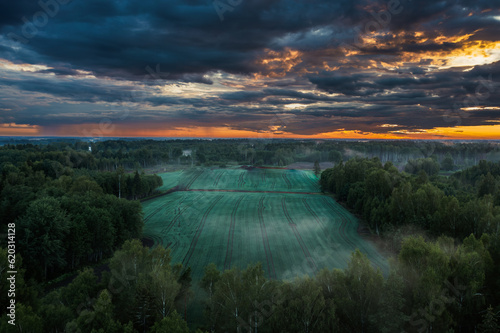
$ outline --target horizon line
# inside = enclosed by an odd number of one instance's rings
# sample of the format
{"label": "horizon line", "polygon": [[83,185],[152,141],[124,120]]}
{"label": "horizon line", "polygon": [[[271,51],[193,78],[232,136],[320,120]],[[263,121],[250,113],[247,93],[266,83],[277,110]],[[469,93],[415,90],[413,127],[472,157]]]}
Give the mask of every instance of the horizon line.
{"label": "horizon line", "polygon": [[472,138],[474,139],[454,138],[447,137],[437,138],[347,138],[317,138],[285,137],[281,138],[277,137],[268,138],[256,137],[180,137],[176,136],[172,137],[164,136],[101,136],[97,137],[81,136],[53,135],[4,135],[0,134],[0,138],[70,138],[79,139],[98,140],[121,139],[168,139],[177,140],[175,139],[184,140],[211,140],[215,139],[220,140],[307,140],[322,141],[326,140],[335,141],[347,140],[364,141],[500,141],[500,139],[486,138],[482,139]]}

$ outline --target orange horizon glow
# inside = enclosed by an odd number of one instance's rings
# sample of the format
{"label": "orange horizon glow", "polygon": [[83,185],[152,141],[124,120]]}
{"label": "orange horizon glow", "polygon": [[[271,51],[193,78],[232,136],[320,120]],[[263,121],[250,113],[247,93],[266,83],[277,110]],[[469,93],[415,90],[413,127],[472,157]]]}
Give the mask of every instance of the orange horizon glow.
{"label": "orange horizon glow", "polygon": [[0,136],[29,136],[84,137],[92,138],[99,137],[161,137],[184,138],[224,138],[299,139],[375,139],[398,140],[418,139],[423,140],[481,140],[500,140],[500,124],[473,126],[439,127],[431,129],[408,131],[395,129],[386,133],[365,132],[357,130],[340,130],[309,135],[300,135],[282,131],[278,132],[269,131],[261,132],[235,129],[221,126],[213,127],[192,126],[188,127],[177,126],[170,129],[161,128],[161,124],[143,124],[145,129],[137,129],[135,124],[124,124],[104,126],[100,124],[69,125],[47,128],[40,126],[9,124],[0,124]]}

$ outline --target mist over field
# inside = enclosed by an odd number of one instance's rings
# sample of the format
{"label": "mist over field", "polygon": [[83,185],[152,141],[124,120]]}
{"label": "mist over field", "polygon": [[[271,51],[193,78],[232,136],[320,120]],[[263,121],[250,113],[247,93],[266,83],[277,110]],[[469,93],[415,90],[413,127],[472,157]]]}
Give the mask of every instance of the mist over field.
{"label": "mist over field", "polygon": [[[0,209],[6,238],[2,240],[2,277],[11,282],[2,290],[2,301],[9,310],[2,318],[2,331],[14,331],[22,324],[34,331],[46,332],[101,329],[107,332],[162,331],[177,327],[182,331],[239,331],[251,328],[272,332],[283,330],[384,332],[403,329],[409,331],[456,329],[488,332],[497,328],[499,235],[500,212],[499,143],[482,141],[442,142],[433,141],[241,140],[152,140],[131,139],[105,140],[8,138],[0,149],[1,176]],[[311,326],[303,327],[304,320],[313,320]],[[54,322],[48,312],[61,318]]]}
{"label": "mist over field", "polygon": [[0,274],[0,332],[180,333],[353,332],[369,333],[434,332],[500,332],[500,9],[497,0],[293,0],[179,0],[157,1],[119,0],[20,0],[0,2]]}

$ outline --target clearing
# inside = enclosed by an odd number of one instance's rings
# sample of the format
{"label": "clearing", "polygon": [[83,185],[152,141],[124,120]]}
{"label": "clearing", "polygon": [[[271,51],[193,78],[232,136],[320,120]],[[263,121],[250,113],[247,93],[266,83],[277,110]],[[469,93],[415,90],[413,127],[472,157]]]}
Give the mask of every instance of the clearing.
{"label": "clearing", "polygon": [[242,167],[223,169],[196,168],[180,171],[160,174],[164,181],[163,190],[176,187],[177,191],[142,203],[145,215],[144,237],[152,239],[156,243],[172,249],[173,263],[180,262],[186,267],[191,265],[193,281],[200,281],[204,267],[213,261],[219,269],[228,269],[236,265],[243,269],[250,263],[261,262],[268,278],[289,279],[307,274],[312,275],[322,268],[346,268],[351,252],[358,248],[366,254],[370,260],[384,272],[388,271],[387,261],[374,247],[357,233],[358,223],[356,218],[331,198],[320,194],[317,177],[311,171],[287,169]]}

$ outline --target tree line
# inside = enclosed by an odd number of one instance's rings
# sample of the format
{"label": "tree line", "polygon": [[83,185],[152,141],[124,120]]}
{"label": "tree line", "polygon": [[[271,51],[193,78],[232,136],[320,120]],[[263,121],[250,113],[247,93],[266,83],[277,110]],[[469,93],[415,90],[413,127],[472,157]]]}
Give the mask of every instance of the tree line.
{"label": "tree line", "polygon": [[42,170],[36,170],[25,162],[17,166],[9,162],[2,165],[0,180],[0,215],[2,219],[1,231],[6,233],[8,224],[16,223],[16,242],[18,251],[24,254],[25,263],[30,267],[28,274],[40,282],[110,256],[125,240],[140,237],[143,225],[142,208],[139,202],[125,199],[137,199],[154,193],[156,188],[162,184],[161,178],[155,175],[140,175],[137,171],[133,174],[102,172],[91,172],[80,170],[69,169],[67,173],[56,178],[49,175]]}
{"label": "tree line", "polygon": [[434,241],[427,241],[422,237],[407,237],[402,243],[400,252],[392,262],[390,274],[385,278],[358,249],[353,253],[346,269],[323,269],[312,277],[299,277],[291,281],[268,280],[260,264],[250,265],[245,269],[235,268],[221,272],[213,264],[207,266],[201,284],[206,292],[205,329],[210,332],[410,332],[496,332],[499,327],[496,320],[498,308],[498,292],[495,288],[498,278],[492,267],[498,260],[500,239],[484,235],[479,241],[472,234],[458,246],[450,237],[441,237]]}
{"label": "tree line", "polygon": [[[452,238],[443,236],[431,241],[418,236],[404,238],[398,255],[392,260],[390,273],[386,276],[373,266],[364,254],[356,249],[345,269],[322,269],[313,276],[305,276],[285,281],[268,279],[260,263],[252,264],[245,268],[234,267],[221,272],[214,264],[209,264],[199,285],[203,291],[204,317],[197,321],[198,327],[190,330],[184,317],[185,307],[194,294],[189,268],[171,262],[170,251],[158,246],[152,249],[143,246],[138,240],[126,241],[109,261],[109,270],[98,275],[90,268],[83,269],[70,284],[39,296],[36,287],[24,282],[25,266],[18,271],[17,287],[20,292],[16,299],[16,315],[18,326],[7,325],[7,314],[3,314],[0,329],[4,332],[143,332],[173,332],[178,333],[199,332],[461,332],[498,332],[498,265],[500,258],[500,237],[484,234],[479,240],[472,234],[459,244]],[[7,266],[6,249],[0,249],[0,269]],[[2,306],[6,305],[6,286],[2,283]],[[6,270],[0,270],[1,279],[7,277]]]}
{"label": "tree line", "polygon": [[461,240],[471,234],[479,238],[483,233],[496,234],[500,231],[500,174],[498,170],[500,163],[482,161],[478,166],[455,173],[449,177],[439,176],[435,172],[429,177],[425,167],[428,161],[413,163],[412,168],[416,165],[423,166],[414,174],[398,171],[391,162],[382,163],[378,158],[370,159],[355,158],[324,171],[321,176],[320,183],[323,190],[333,193],[337,199],[361,216],[376,233],[388,233],[400,227],[409,225],[416,226],[436,236],[444,234]]}
{"label": "tree line", "polygon": [[66,168],[72,168],[115,172],[121,166],[128,170],[137,170],[169,165],[202,166],[210,166],[225,165],[229,163],[259,165],[285,166],[297,162],[328,162],[337,163],[356,157],[372,158],[377,157],[384,163],[388,161],[399,167],[404,166],[412,161],[430,159],[439,164],[438,168],[449,171],[477,165],[480,160],[498,161],[500,157],[500,146],[493,142],[473,142],[448,144],[434,141],[367,141],[345,140],[284,140],[230,139],[198,140],[148,140],[128,139],[93,141],[75,140],[64,141],[55,140],[37,144],[6,144],[0,148],[0,164],[8,161],[14,164],[25,161],[36,170],[42,170],[50,176],[64,174]]}
{"label": "tree line", "polygon": [[[160,247],[152,249],[145,247],[137,240],[126,240],[109,261],[109,271],[104,271],[98,276],[92,268],[85,268],[67,285],[44,294],[37,286],[26,283],[24,277],[27,266],[17,272],[17,288],[20,292],[16,298],[16,326],[8,324],[7,312],[3,314],[0,328],[1,332],[92,332],[96,333],[169,332],[189,332],[187,324],[180,315],[190,294],[191,279],[189,270],[183,270],[181,264],[171,265],[170,251]],[[0,248],[0,268],[6,267],[6,250]],[[7,305],[6,292],[0,296],[2,307]],[[6,278],[6,270],[0,270],[1,278]],[[2,292],[7,290],[3,283]]]}

